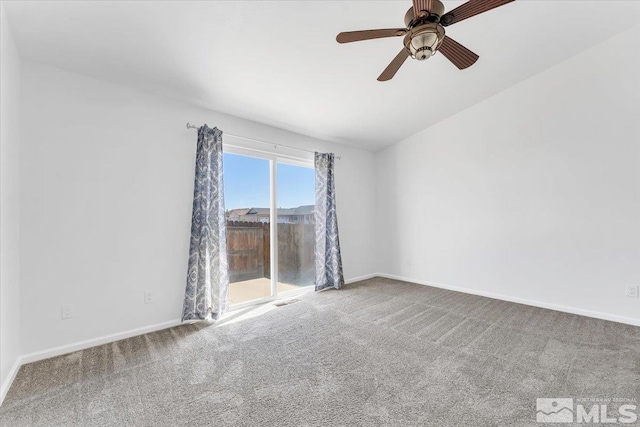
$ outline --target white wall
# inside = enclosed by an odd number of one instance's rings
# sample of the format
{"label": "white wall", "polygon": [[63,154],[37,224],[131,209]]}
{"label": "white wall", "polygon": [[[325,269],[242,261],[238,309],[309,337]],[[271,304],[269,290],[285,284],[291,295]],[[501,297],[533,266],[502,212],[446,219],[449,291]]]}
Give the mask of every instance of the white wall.
{"label": "white wall", "polygon": [[19,329],[19,171],[19,116],[20,62],[4,10],[4,5],[0,3],[0,122],[0,404],[15,373],[12,371],[20,354]]}
{"label": "white wall", "polygon": [[[178,101],[96,80],[23,60],[22,75],[21,141],[23,145],[21,168],[22,192],[21,250],[29,257],[22,264],[22,351],[26,354],[156,324],[180,319],[186,274],[192,199],[196,132],[185,128],[186,122],[216,126],[227,133],[320,151],[332,151],[344,157],[336,166],[339,222],[346,280],[371,273],[376,269],[372,255],[374,218],[361,213],[374,211],[374,153],[329,143],[189,105]],[[75,319],[61,321],[62,304],[74,304]],[[158,299],[154,304],[144,305],[144,290],[152,290]]]}
{"label": "white wall", "polygon": [[522,83],[409,138],[377,154],[377,230],[381,230],[379,261],[382,272],[415,280],[546,304],[563,306],[640,325],[640,300],[623,296],[625,283],[640,283],[640,57],[629,53],[640,50],[640,27],[635,27]]}

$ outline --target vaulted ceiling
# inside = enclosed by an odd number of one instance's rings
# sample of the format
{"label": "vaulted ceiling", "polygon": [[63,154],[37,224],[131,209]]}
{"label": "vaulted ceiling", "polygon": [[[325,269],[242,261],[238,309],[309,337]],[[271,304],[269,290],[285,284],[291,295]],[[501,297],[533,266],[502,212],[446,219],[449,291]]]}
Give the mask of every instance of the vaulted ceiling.
{"label": "vaulted ceiling", "polygon": [[[640,23],[640,1],[552,1],[520,0],[446,28],[447,34],[481,56],[473,67],[461,72],[440,55],[423,62],[408,60],[393,80],[381,84],[376,78],[402,47],[402,37],[339,45],[334,38],[341,31],[403,26],[403,17],[412,2],[396,1],[176,1],[45,2],[39,1],[5,2],[5,8],[21,57],[81,74],[182,99],[201,106],[316,137],[378,150],[451,116],[610,37]],[[463,2],[443,1],[449,11]]]}

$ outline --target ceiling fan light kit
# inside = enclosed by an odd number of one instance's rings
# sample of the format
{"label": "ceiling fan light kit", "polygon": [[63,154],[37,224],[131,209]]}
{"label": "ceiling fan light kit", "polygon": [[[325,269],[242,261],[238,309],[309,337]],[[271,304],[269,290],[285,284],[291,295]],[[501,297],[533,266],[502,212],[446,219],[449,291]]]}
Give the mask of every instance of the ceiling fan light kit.
{"label": "ceiling fan light kit", "polygon": [[427,60],[439,51],[460,70],[466,69],[475,63],[479,57],[474,53],[446,35],[445,27],[511,2],[515,0],[471,0],[446,14],[444,4],[438,0],[413,0],[413,6],[406,13],[404,19],[406,28],[355,31],[339,33],[336,39],[339,43],[344,43],[390,37],[404,36],[404,47],[378,78],[378,81],[387,81],[393,77],[408,57],[421,61]]}
{"label": "ceiling fan light kit", "polygon": [[404,42],[405,48],[410,52],[412,59],[422,60],[426,60],[435,54],[439,46],[442,42],[445,36],[444,26],[434,23],[428,23],[412,29],[405,37]]}

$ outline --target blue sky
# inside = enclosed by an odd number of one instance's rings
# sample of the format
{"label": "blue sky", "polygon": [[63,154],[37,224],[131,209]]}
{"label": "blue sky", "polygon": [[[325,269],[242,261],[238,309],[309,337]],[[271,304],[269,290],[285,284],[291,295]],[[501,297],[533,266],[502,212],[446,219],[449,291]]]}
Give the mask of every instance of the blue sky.
{"label": "blue sky", "polygon": [[[270,188],[269,181],[269,160],[225,153],[223,162],[224,166],[225,204],[226,209],[257,207],[269,207]],[[314,169],[279,163],[277,163],[277,179],[278,207],[287,208],[314,204]]]}

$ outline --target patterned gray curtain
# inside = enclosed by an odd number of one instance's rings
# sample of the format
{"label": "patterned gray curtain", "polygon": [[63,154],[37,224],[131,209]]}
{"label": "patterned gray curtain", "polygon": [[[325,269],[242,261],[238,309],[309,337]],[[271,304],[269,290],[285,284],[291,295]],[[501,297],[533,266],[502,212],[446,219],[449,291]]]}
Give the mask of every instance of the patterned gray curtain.
{"label": "patterned gray curtain", "polygon": [[226,231],[223,178],[223,158],[222,131],[203,125],[198,132],[190,247],[188,270],[182,321],[201,319],[216,319],[227,310],[229,281],[226,244]]}
{"label": "patterned gray curtain", "polygon": [[338,289],[344,285],[344,281],[339,241],[336,208],[335,185],[334,171],[335,155],[331,153],[319,153],[315,152],[315,244],[316,271],[315,290],[319,291],[331,287]]}

